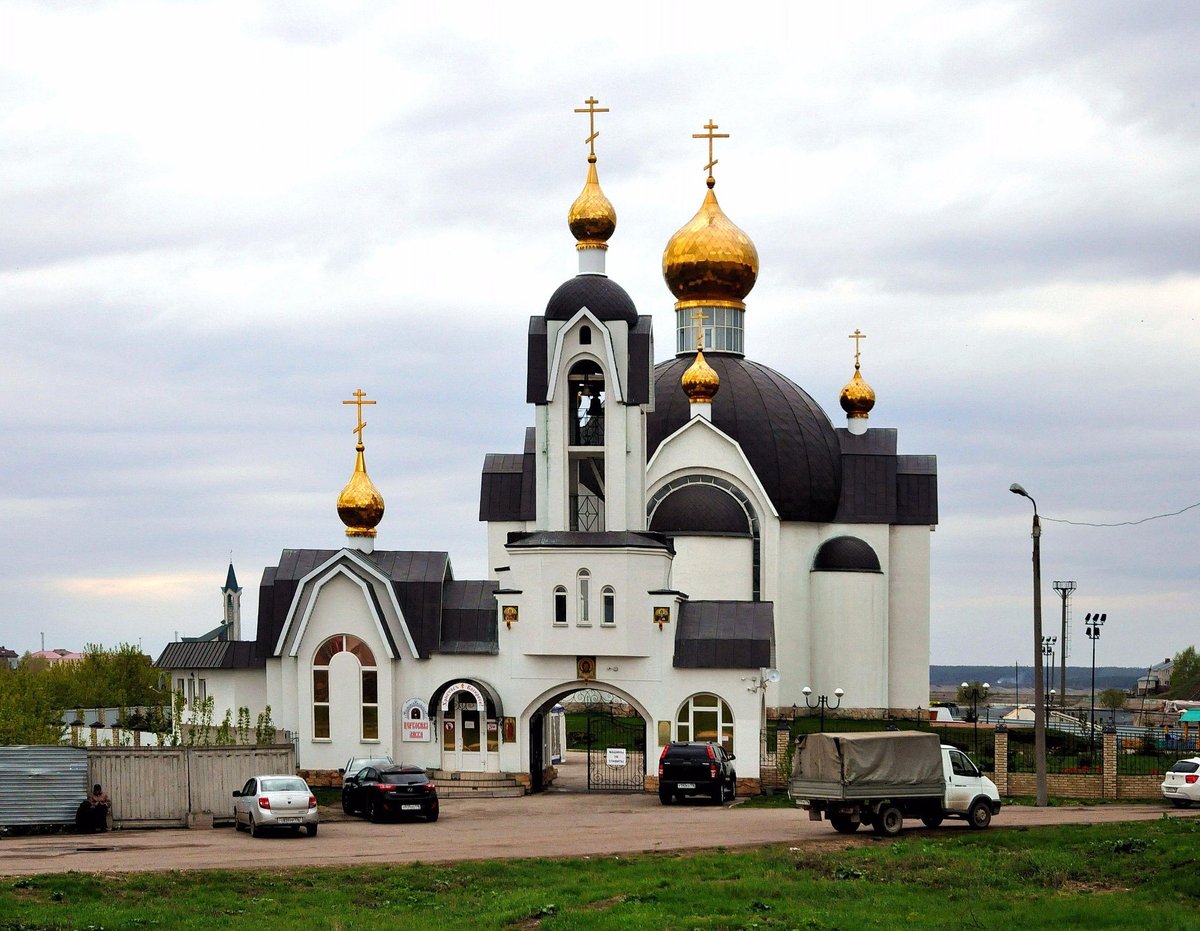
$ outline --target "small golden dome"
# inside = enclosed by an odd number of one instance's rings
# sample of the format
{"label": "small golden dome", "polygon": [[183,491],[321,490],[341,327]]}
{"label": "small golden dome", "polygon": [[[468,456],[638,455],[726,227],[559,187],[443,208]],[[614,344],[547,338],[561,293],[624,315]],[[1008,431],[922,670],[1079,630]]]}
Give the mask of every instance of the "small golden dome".
{"label": "small golden dome", "polygon": [[338,516],[347,527],[346,535],[352,537],[376,537],[376,527],[380,522],[384,513],[384,499],[367,474],[365,467],[364,446],[361,442],[356,445],[356,464],[351,478],[338,497],[337,506]]}
{"label": "small golden dome", "polygon": [[875,393],[862,377],[857,364],[851,381],[841,390],[839,401],[842,408],[850,418],[867,418],[876,401]]}
{"label": "small golden dome", "polygon": [[596,166],[596,159],[594,155],[588,158],[589,166],[584,188],[571,206],[568,215],[569,228],[577,241],[577,249],[599,248],[606,249],[608,240],[616,229],[616,211],[600,187]]}
{"label": "small golden dome", "polygon": [[751,239],[725,215],[718,204],[711,176],[708,181],[709,188],[702,205],[694,217],[671,237],[663,253],[663,276],[680,309],[690,306],[732,306],[744,309],[744,299],[754,286],[758,272],[758,253]]}
{"label": "small golden dome", "polygon": [[719,389],[720,381],[718,373],[705,361],[702,350],[698,349],[695,360],[684,373],[681,379],[682,386],[691,403],[710,403]]}

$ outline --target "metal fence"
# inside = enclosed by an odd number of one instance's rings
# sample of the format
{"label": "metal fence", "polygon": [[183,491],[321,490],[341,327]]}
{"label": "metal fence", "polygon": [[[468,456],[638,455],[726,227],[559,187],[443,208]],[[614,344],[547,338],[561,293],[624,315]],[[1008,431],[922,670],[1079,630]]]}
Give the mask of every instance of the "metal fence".
{"label": "metal fence", "polygon": [[0,827],[70,824],[74,823],[76,811],[88,792],[89,785],[88,752],[82,749],[56,746],[0,746]]}
{"label": "metal fence", "polygon": [[[1103,749],[1102,738],[1098,735],[1093,739],[1089,734],[1047,728],[1046,733],[1046,773],[1078,775],[1099,774],[1103,772]],[[1036,771],[1035,737],[1033,728],[1014,729],[1009,730],[1008,747],[1008,767],[1010,773],[1031,773]]]}
{"label": "metal fence", "polygon": [[1155,775],[1165,773],[1179,759],[1195,752],[1195,741],[1164,733],[1160,728],[1144,728],[1141,733],[1131,733],[1119,734],[1117,738],[1117,771],[1119,775]]}

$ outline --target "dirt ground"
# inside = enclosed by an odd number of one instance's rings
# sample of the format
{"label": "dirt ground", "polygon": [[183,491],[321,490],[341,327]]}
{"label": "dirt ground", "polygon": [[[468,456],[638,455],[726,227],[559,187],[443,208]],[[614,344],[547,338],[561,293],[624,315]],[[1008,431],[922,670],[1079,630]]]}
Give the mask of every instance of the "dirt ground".
{"label": "dirt ground", "polygon": [[[616,795],[559,791],[512,799],[443,799],[440,821],[373,824],[361,818],[347,818],[338,810],[322,808],[323,819],[318,837],[284,835],[253,838],[229,828],[199,829],[120,830],[98,835],[47,835],[0,839],[0,875],[22,875],[68,871],[121,872],[223,868],[274,869],[309,865],[343,866],[362,863],[439,862],[489,858],[599,856],[723,847],[845,845],[849,839],[822,822],[810,822],[805,812],[795,809],[746,808],[737,801],[718,807],[701,800],[663,807],[654,794]],[[992,831],[1051,824],[1152,820],[1163,816],[1196,817],[1200,811],[1175,811],[1161,804],[1113,805],[1044,808],[1006,807],[993,821]],[[906,821],[905,834],[915,835],[968,829],[962,821],[948,821],[936,830]],[[879,842],[864,830],[861,843]]]}

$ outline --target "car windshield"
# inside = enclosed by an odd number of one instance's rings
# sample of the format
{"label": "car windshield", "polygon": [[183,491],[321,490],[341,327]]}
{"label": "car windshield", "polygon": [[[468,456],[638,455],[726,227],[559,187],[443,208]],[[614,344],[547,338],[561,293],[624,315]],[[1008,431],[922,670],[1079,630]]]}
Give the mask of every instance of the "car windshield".
{"label": "car windshield", "polygon": [[1174,764],[1169,771],[1177,773],[1194,773],[1200,770],[1200,761],[1192,760],[1183,760]]}
{"label": "car windshield", "polygon": [[293,791],[308,792],[307,784],[300,778],[281,777],[281,778],[261,779],[262,791],[267,792]]}

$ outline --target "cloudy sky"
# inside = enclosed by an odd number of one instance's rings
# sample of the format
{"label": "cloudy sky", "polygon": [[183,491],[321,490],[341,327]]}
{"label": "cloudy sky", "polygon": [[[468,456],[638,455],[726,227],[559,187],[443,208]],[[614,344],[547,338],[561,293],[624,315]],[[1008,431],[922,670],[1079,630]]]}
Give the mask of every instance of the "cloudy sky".
{"label": "cloudy sky", "polygon": [[1083,614],[1108,613],[1098,663],[1145,666],[1200,640],[1199,510],[1131,525],[1200,502],[1200,5],[1180,3],[729,3],[484,4],[168,2],[0,2],[0,644],[19,650],[138,642],[153,656],[177,633],[198,634],[220,622],[219,590],[232,552],[251,629],[260,574],[285,548],[341,546],[335,499],[353,467],[353,410],[340,404],[360,385],[379,403],[367,413],[367,467],[388,501],[379,547],[449,550],[458,578],[485,576],[485,531],[476,514],[484,453],[518,451],[528,422],[523,382],[526,321],[577,265],[564,215],[584,181],[586,118],[571,112],[592,94],[612,110],[598,120],[601,183],[620,214],[607,269],[655,319],[660,355],[673,344],[672,298],[660,278],[661,249],[702,201],[706,149],[691,137],[710,117],[732,136],[717,148],[720,203],[758,245],[762,271],[747,306],[747,354],[791,376],[842,423],[836,396],[853,371],[852,330],[863,329],[863,374],[879,395],[871,425],[899,428],[901,452],[938,455],[941,521],[933,538],[933,662],[1031,662],[1030,503],[1007,492],[1020,481],[1042,511],[1047,633],[1060,621],[1053,579],[1076,579],[1073,663],[1090,663]]}

